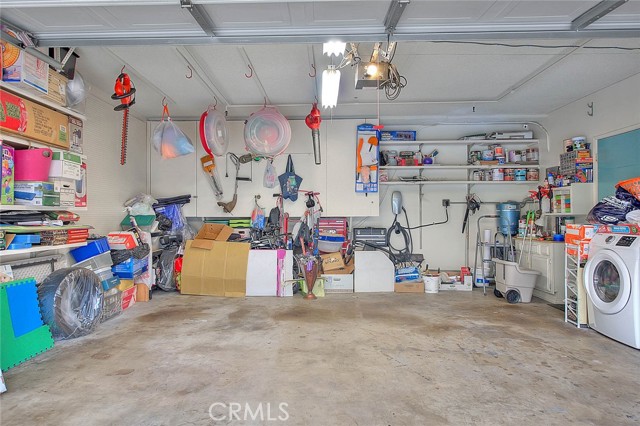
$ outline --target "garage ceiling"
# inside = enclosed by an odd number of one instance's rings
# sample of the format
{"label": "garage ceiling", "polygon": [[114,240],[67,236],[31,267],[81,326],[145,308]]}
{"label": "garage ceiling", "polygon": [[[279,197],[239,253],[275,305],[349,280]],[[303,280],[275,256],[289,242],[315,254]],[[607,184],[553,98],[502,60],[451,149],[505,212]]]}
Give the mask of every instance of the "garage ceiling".
{"label": "garage ceiling", "polygon": [[[396,101],[387,101],[381,91],[354,89],[354,70],[349,66],[343,68],[338,106],[330,112],[335,117],[388,117],[388,121],[440,121],[504,119],[534,119],[640,72],[640,1],[413,1],[407,2],[393,34],[385,29],[385,18],[392,1],[258,1],[182,0],[183,8],[180,0],[2,0],[2,20],[6,24],[31,32],[41,46],[79,46],[78,68],[96,92],[108,97],[123,63],[139,89],[134,114],[142,118],[159,117],[163,96],[168,99],[173,117],[196,118],[210,102],[227,108],[231,118],[243,119],[266,102],[277,106],[288,118],[304,117],[321,88],[320,74],[332,61],[322,54],[322,42],[336,38],[357,43],[360,56],[368,59],[375,42],[399,41],[393,62],[409,82]],[[601,17],[587,25],[581,24],[593,13]]]}

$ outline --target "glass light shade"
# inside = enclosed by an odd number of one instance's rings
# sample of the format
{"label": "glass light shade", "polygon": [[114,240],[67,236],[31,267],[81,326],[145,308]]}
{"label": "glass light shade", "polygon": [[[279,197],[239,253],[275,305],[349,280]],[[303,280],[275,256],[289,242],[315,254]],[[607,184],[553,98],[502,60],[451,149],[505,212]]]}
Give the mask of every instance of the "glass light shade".
{"label": "glass light shade", "polygon": [[337,41],[332,41],[323,43],[323,54],[329,56],[334,55],[337,57],[343,54],[346,47],[346,43]]}
{"label": "glass light shade", "polygon": [[334,66],[330,66],[327,70],[323,71],[322,78],[322,90],[321,99],[323,108],[332,108],[336,106],[339,91],[340,79],[340,71],[336,70]]}

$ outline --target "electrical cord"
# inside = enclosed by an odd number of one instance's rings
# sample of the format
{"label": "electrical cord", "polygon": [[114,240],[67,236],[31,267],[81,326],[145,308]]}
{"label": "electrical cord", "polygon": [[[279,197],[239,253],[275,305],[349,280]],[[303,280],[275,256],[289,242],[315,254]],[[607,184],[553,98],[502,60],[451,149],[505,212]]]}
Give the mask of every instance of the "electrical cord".
{"label": "electrical cord", "polygon": [[[402,209],[404,213],[407,224],[407,227],[402,226],[398,220],[398,214],[395,215],[393,223],[388,229],[386,235],[386,243],[396,259],[396,264],[400,262],[409,262],[413,253],[413,243],[406,209],[403,207]],[[404,242],[404,248],[398,249],[392,245],[391,240],[392,233],[402,235]]]}
{"label": "electrical cord", "polygon": [[445,206],[445,214],[446,218],[444,221],[429,223],[431,224],[425,224],[414,227],[410,227],[407,229],[411,230],[418,229],[431,226],[445,224],[449,221],[448,206]]}

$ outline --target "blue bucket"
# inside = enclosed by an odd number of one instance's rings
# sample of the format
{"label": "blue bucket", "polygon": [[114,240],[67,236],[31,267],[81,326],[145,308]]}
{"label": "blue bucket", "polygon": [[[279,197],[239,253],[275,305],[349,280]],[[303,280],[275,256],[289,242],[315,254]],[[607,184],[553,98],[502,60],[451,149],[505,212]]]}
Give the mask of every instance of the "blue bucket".
{"label": "blue bucket", "polygon": [[503,203],[497,204],[497,213],[499,216],[499,231],[504,235],[514,235],[518,233],[518,225],[520,214],[519,204],[516,202],[507,202]]}

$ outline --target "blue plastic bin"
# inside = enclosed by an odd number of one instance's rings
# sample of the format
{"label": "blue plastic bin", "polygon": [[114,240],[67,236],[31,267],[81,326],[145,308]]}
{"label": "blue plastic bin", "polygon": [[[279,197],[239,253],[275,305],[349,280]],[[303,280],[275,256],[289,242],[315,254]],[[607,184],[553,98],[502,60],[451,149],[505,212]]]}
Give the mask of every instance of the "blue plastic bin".
{"label": "blue plastic bin", "polygon": [[148,262],[146,257],[142,259],[137,259],[131,258],[126,261],[112,267],[113,273],[122,279],[132,279],[137,276],[146,271],[148,267]]}
{"label": "blue plastic bin", "polygon": [[100,238],[100,239],[88,241],[86,246],[81,247],[71,250],[70,253],[77,262],[81,262],[85,260],[98,255],[109,251],[110,249],[108,243],[107,238]]}
{"label": "blue plastic bin", "polygon": [[41,242],[41,238],[39,234],[16,234],[13,239],[12,243],[23,244],[38,244]]}

